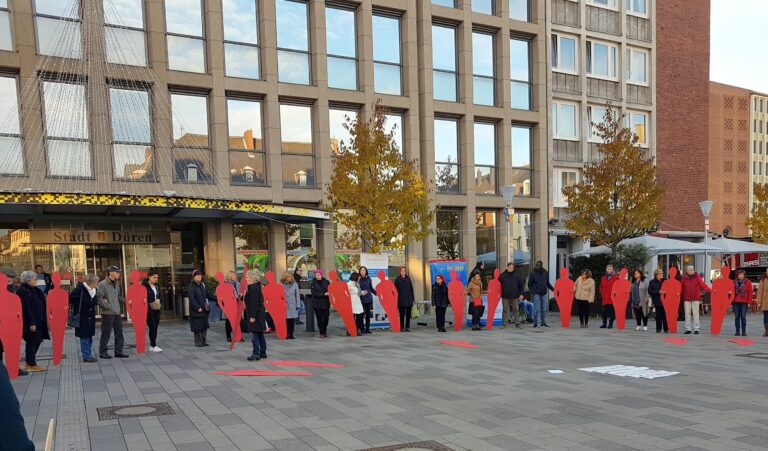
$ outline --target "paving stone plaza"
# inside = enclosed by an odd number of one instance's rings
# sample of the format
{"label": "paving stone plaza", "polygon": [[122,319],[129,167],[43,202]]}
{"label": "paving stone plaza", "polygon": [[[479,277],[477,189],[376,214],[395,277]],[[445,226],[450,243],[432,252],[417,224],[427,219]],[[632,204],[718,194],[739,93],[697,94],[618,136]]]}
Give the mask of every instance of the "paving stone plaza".
{"label": "paving stone plaza", "polygon": [[[431,325],[397,335],[384,331],[361,337],[344,337],[340,322],[331,324],[331,338],[323,340],[301,331],[296,340],[279,342],[274,335],[268,336],[268,361],[301,360],[340,364],[343,368],[276,368],[261,362],[246,362],[251,343],[242,343],[230,352],[224,337],[224,322],[212,323],[208,348],[194,348],[187,323],[176,321],[161,322],[159,344],[165,351],[136,356],[133,348],[129,359],[102,360],[95,364],[81,363],[75,338],[69,330],[61,367],[50,365],[50,341],[38,353],[48,372],[20,377],[14,382],[28,431],[39,449],[43,448],[50,418],[56,418],[55,450],[353,450],[374,449],[535,450],[624,450],[765,449],[768,437],[767,339],[762,338],[762,315],[750,314],[748,333],[755,346],[743,347],[733,343],[733,316],[726,317],[722,337],[688,335],[686,345],[665,343],[663,334],[634,331],[634,321],[627,321],[628,331],[600,330],[597,320],[587,329],[561,329],[556,313],[549,318],[550,329],[516,329],[438,334]],[[680,374],[650,379],[585,372],[581,368],[615,365],[643,367]],[[213,372],[244,369],[310,371],[312,377],[230,377]],[[466,341],[478,346],[474,349],[445,346],[440,340]],[[133,343],[132,327],[127,329],[126,342]],[[709,330],[706,318],[701,329]]]}

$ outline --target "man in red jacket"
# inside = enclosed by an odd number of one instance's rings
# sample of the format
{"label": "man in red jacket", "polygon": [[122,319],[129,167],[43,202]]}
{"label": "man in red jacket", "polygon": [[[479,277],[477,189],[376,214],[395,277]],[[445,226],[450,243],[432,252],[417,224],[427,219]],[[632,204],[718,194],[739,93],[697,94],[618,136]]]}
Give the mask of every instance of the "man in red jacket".
{"label": "man in red jacket", "polygon": [[614,322],[616,316],[611,295],[614,283],[620,278],[614,271],[614,266],[610,264],[606,266],[605,274],[602,279],[600,285],[600,292],[602,300],[603,311],[602,312],[602,320],[603,322],[600,328],[605,328],[612,329]]}
{"label": "man in red jacket", "polygon": [[[686,334],[691,334],[693,325],[693,334],[698,335],[700,327],[699,314],[701,302],[701,291],[711,292],[711,290],[696,272],[693,266],[690,265],[686,267],[686,272],[681,281],[681,298],[684,303]],[[693,324],[691,320],[693,317]]]}

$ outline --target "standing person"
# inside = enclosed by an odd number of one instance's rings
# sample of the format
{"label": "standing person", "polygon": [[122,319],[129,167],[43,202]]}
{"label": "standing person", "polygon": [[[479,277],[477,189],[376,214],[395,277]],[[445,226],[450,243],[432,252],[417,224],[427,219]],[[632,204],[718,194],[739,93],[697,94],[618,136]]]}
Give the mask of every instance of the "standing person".
{"label": "standing person", "polygon": [[768,337],[768,268],[760,281],[757,292],[757,302],[763,313],[764,327],[765,331],[762,337]]}
{"label": "standing person", "polygon": [[477,331],[481,330],[480,321],[483,312],[482,295],[482,278],[480,273],[478,271],[470,281],[467,287],[467,293],[470,298],[468,312],[472,317],[472,330]]}
{"label": "standing person", "polygon": [[21,413],[19,401],[9,378],[8,371],[0,358],[0,418],[3,418],[0,422],[0,450],[27,451],[34,451],[35,447],[33,442],[29,438],[25,427],[24,418]]}
{"label": "standing person", "polygon": [[[301,314],[306,311],[305,304],[305,300],[304,295],[299,294],[299,301],[297,305],[297,316],[295,322],[296,325],[302,325],[305,323],[301,321]],[[294,269],[293,275],[293,279],[299,289],[302,277],[302,268],[298,267]]]}
{"label": "standing person", "polygon": [[528,287],[532,294],[534,307],[534,329],[540,325],[543,327],[550,327],[546,322],[546,313],[548,309],[548,291],[554,289],[549,280],[548,271],[544,269],[542,261],[537,261],[535,265],[534,270],[530,273],[528,281]]}
{"label": "standing person", "polygon": [[594,302],[596,289],[594,280],[592,278],[592,272],[588,269],[583,269],[580,276],[575,282],[574,295],[576,302],[581,328],[588,328],[588,324],[590,313],[590,304]]}
{"label": "standing person", "polygon": [[664,281],[664,274],[662,269],[658,268],[654,273],[654,279],[649,282],[648,287],[648,294],[650,295],[655,311],[654,313],[656,322],[656,332],[659,333],[663,330],[665,334],[669,332],[666,314],[661,298],[662,285]]}
{"label": "standing person", "polygon": [[317,320],[319,333],[320,338],[327,338],[327,329],[329,320],[330,304],[328,289],[329,289],[330,282],[323,277],[323,272],[319,269],[315,271],[315,277],[312,281],[310,287],[312,299],[312,304]]}
{"label": "standing person", "polygon": [[636,269],[633,273],[633,278],[630,293],[630,302],[632,306],[636,320],[636,331],[647,331],[648,313],[649,308],[648,297],[648,283],[643,273],[640,269]]}
{"label": "standing person", "polygon": [[46,295],[53,286],[52,280],[50,274],[45,272],[42,265],[35,265],[36,282],[35,286],[41,290]]}
{"label": "standing person", "polygon": [[286,271],[281,279],[284,288],[286,300],[286,317],[287,339],[295,339],[294,334],[296,320],[298,316],[298,306],[301,301],[300,300],[299,288],[291,272]]}
{"label": "standing person", "polygon": [[447,332],[445,328],[445,318],[446,310],[449,304],[448,292],[448,288],[444,278],[442,275],[436,275],[435,282],[432,286],[431,297],[432,306],[435,307],[436,315],[436,324],[438,332]]}
{"label": "standing person", "polygon": [[209,327],[208,317],[210,312],[210,306],[207,297],[206,287],[202,281],[203,277],[202,271],[194,270],[192,274],[192,279],[187,289],[187,295],[189,300],[190,320],[190,328],[194,335],[195,346],[200,347],[209,346],[207,342],[207,331]]}
{"label": "standing person", "polygon": [[694,266],[690,265],[686,267],[686,272],[681,281],[682,286],[681,291],[681,296],[684,306],[686,331],[685,334],[691,334],[692,332],[697,335],[699,334],[700,324],[699,315],[702,296],[701,291],[711,292],[711,290],[704,282],[699,274],[695,272]]}
{"label": "standing person", "polygon": [[735,317],[735,336],[747,336],[746,331],[746,316],[749,304],[752,300],[753,287],[751,282],[746,277],[744,270],[739,270],[736,277],[734,289],[735,291],[735,296],[733,300],[733,309]]}
{"label": "standing person", "polygon": [[73,315],[79,315],[79,325],[75,329],[75,336],[80,339],[81,354],[84,362],[91,363],[98,362],[93,353],[93,338],[96,332],[96,321],[97,289],[99,282],[98,276],[94,274],[88,274],[80,284],[70,293],[69,298]]}
{"label": "standing person", "polygon": [[20,276],[22,283],[17,294],[21,300],[23,323],[23,337],[25,341],[25,352],[26,366],[25,368],[27,372],[41,372],[47,369],[37,365],[36,360],[36,354],[43,340],[49,338],[47,327],[46,314],[46,301],[45,296],[41,290],[37,288],[37,282],[36,273],[29,271],[24,271]]}
{"label": "standing person", "polygon": [[410,332],[411,312],[415,299],[413,286],[410,278],[407,274],[407,270],[405,266],[401,266],[398,277],[395,279],[394,284],[398,294],[398,307],[400,319],[400,328],[405,332]]}
{"label": "standing person", "polygon": [[351,299],[352,311],[354,315],[356,327],[358,335],[363,334],[364,328],[364,324],[363,320],[364,310],[360,295],[361,291],[361,288],[359,284],[359,273],[353,272],[350,276],[348,284],[347,283]]}
{"label": "standing person", "polygon": [[370,324],[373,308],[373,295],[377,295],[376,291],[373,286],[371,277],[369,276],[367,267],[361,266],[359,269],[359,278],[358,282],[360,286],[360,296],[364,312],[363,311],[364,319],[364,329],[363,334],[371,334],[370,328]]}
{"label": "standing person", "polygon": [[99,345],[99,354],[101,359],[112,359],[108,352],[108,345],[110,337],[113,331],[115,336],[114,343],[114,356],[117,358],[126,358],[129,356],[123,352],[124,340],[123,335],[121,311],[121,304],[125,304],[125,299],[121,292],[120,282],[119,284],[121,269],[114,265],[107,268],[107,277],[98,284],[97,291],[98,304],[101,308],[101,333]]}
{"label": "standing person", "polygon": [[[508,322],[514,322],[516,328],[521,328],[519,313],[519,302],[524,299],[524,282],[522,277],[516,272],[514,263],[509,262],[505,270],[498,279],[501,284],[502,290],[502,304],[503,308],[502,319],[502,328],[506,328]],[[510,309],[513,320],[509,319]]]}
{"label": "standing person", "polygon": [[482,280],[482,276],[483,272],[485,269],[485,263],[481,261],[477,261],[476,266],[471,270],[469,275],[468,277],[467,284],[468,284],[474,279],[475,275],[480,274],[481,276],[481,282]]}
{"label": "standing person", "polygon": [[159,273],[156,269],[151,268],[148,273],[148,277],[145,282],[145,286],[147,290],[147,301],[149,308],[147,312],[147,323],[150,342],[149,352],[162,352],[161,348],[157,346],[157,335],[160,319],[162,304],[162,297],[160,289],[158,285],[159,279]]}
{"label": "standing person", "polygon": [[600,328],[605,328],[612,329],[614,321],[616,316],[611,295],[614,283],[618,281],[619,277],[614,271],[614,266],[610,264],[606,266],[605,274],[602,279],[600,285],[600,292],[602,300],[602,324]]}
{"label": "standing person", "polygon": [[252,335],[252,341],[253,349],[252,354],[246,359],[249,361],[254,361],[267,358],[266,350],[267,348],[264,333],[266,326],[266,313],[264,303],[264,298],[260,281],[262,276],[259,271],[254,269],[247,272],[246,279],[248,286],[244,298],[246,308],[245,313],[248,325],[248,330]]}

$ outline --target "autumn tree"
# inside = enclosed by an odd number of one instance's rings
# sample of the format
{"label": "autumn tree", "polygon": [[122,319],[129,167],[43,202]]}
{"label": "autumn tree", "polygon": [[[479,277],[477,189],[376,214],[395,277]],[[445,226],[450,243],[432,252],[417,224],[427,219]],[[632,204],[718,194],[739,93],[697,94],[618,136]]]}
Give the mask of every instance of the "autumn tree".
{"label": "autumn tree", "polygon": [[373,115],[366,121],[348,118],[344,126],[350,133],[349,145],[340,147],[333,156],[334,170],[327,188],[326,208],[331,212],[332,219],[346,227],[349,240],[358,240],[366,250],[376,253],[386,248],[402,248],[409,240],[425,240],[431,232],[430,226],[435,214],[430,204],[431,183],[422,176],[417,161],[405,159],[394,138],[394,129],[387,130],[386,117],[384,109],[378,101],[373,107]]}
{"label": "autumn tree", "polygon": [[746,223],[751,231],[752,237],[755,242],[764,243],[768,243],[768,185],[757,183],[753,183],[753,192],[754,202],[752,207],[751,214]]}
{"label": "autumn tree", "polygon": [[653,157],[638,145],[638,137],[630,129],[623,126],[624,117],[608,106],[602,123],[595,123],[596,134],[603,143],[599,145],[601,160],[586,163],[583,168],[581,181],[562,190],[568,201],[566,212],[565,226],[576,235],[611,248],[615,258],[618,244],[625,239],[640,236],[656,229],[662,215],[661,201],[665,192],[657,178]]}

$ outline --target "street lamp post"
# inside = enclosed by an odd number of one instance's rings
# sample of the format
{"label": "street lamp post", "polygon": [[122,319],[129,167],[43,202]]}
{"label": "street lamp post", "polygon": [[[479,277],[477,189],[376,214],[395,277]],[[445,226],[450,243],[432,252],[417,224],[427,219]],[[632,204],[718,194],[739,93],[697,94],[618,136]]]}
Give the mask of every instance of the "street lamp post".
{"label": "street lamp post", "polygon": [[502,194],[506,205],[504,213],[507,224],[507,232],[508,262],[512,261],[511,225],[511,216],[514,215],[514,208],[511,206],[515,196],[516,185],[513,185],[502,186]]}
{"label": "street lamp post", "polygon": [[[699,203],[700,208],[704,218],[705,231],[704,242],[705,246],[709,245],[708,244],[709,222],[709,214],[713,205],[713,201],[708,200],[704,200]],[[707,284],[711,283],[710,282],[710,262],[708,257],[708,253],[705,249],[705,254],[704,269],[705,275],[704,279]]]}

